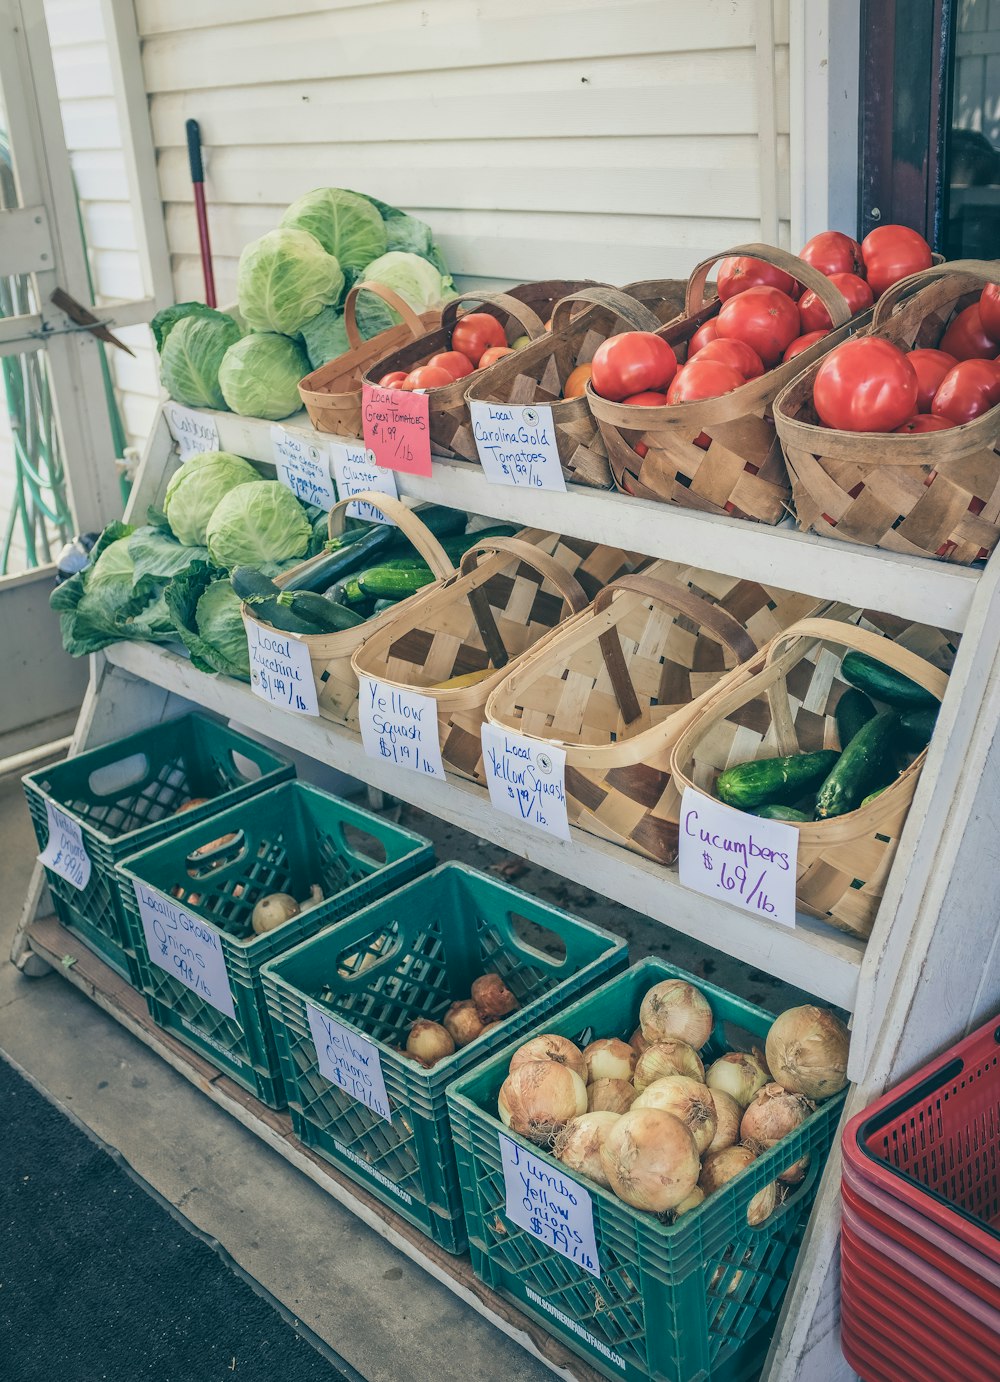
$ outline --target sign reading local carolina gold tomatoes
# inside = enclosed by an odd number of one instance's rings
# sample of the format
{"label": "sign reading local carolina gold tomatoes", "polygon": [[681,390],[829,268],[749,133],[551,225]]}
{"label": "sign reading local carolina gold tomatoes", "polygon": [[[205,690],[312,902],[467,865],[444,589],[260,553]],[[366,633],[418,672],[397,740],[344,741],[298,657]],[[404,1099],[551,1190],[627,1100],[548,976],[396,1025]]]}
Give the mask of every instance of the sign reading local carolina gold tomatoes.
{"label": "sign reading local carolina gold tomatoes", "polygon": [[363,427],[365,447],[374,454],[376,464],[383,468],[426,477],[432,474],[429,423],[429,400],[427,394],[365,385],[363,391]]}

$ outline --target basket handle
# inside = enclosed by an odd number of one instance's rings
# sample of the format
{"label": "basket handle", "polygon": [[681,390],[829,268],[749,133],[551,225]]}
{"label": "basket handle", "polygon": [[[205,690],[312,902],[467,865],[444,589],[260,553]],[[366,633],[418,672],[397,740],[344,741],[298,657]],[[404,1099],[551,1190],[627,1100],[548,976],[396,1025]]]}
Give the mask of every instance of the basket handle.
{"label": "basket handle", "polygon": [[[666,582],[653,576],[630,574],[608,584],[599,591],[593,603],[594,614],[600,614],[608,607],[618,591],[631,591],[647,596],[710,631],[743,662],[755,656],[758,649],[746,629],[727,611],[697,595],[687,587]],[[626,724],[631,724],[640,717],[641,711],[622,648],[617,626],[613,624],[598,638],[606,667],[619,708]]]}
{"label": "basket handle", "polygon": [[[573,614],[580,613],[589,603],[587,595],[575,578],[555,559],[529,542],[515,537],[495,537],[475,544],[463,555],[460,569],[462,575],[467,575],[476,569],[480,555],[484,553],[511,554],[541,574],[556,587]],[[486,593],[482,586],[476,586],[468,591],[468,599],[486,650],[494,666],[500,669],[508,663],[509,656],[499,631]]]}
{"label": "basket handle", "polygon": [[437,538],[420,520],[419,511],[412,509],[396,498],[375,492],[362,492],[339,501],[329,512],[328,529],[331,540],[344,531],[347,507],[353,502],[363,502],[368,504],[386,517],[391,518],[425,560],[437,578],[454,574],[454,567]]}
{"label": "basket handle", "polygon": [[833,328],[846,324],[851,318],[851,309],[845,298],[827,277],[798,257],[780,248],[761,243],[739,245],[701,261],[692,272],[686,289],[685,310],[687,316],[693,316],[707,305],[705,290],[709,273],[713,266],[723,258],[746,256],[757,258],[788,273],[807,289],[815,292],[830,316]]}
{"label": "basket handle", "polygon": [[964,259],[939,263],[899,280],[884,291],[875,304],[872,321],[872,329],[877,330],[883,327],[901,301],[910,296],[926,284],[939,278],[954,274],[967,274],[981,279],[984,284],[1000,280],[1000,273],[995,262],[972,259]]}
{"label": "basket handle", "polygon": [[620,289],[603,285],[594,285],[563,297],[554,306],[551,319],[553,335],[569,325],[569,320],[563,321],[564,316],[568,318],[570,303],[581,302],[608,308],[633,329],[652,332],[659,330],[662,324],[647,307]]}
{"label": "basket handle", "polygon": [[356,301],[358,294],[362,291],[370,292],[381,299],[401,316],[414,339],[424,334],[426,329],[419,317],[405,300],[392,290],[377,282],[361,280],[350,289],[345,302],[344,315],[346,333],[352,350],[357,350],[364,343],[357,325],[356,312]]}
{"label": "basket handle", "polygon": [[473,293],[469,292],[451,300],[443,310],[443,324],[450,335],[459,316],[459,309],[464,303],[483,304],[496,306],[513,318],[523,327],[526,334],[533,340],[544,334],[544,324],[531,307],[508,294],[502,293]]}

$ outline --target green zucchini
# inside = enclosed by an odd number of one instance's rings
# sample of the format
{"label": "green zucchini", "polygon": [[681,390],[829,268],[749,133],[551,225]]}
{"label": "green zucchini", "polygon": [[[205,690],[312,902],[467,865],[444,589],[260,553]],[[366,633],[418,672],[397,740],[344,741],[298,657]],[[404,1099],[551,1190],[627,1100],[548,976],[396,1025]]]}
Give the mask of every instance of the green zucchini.
{"label": "green zucchini", "polygon": [[439,540],[463,533],[469,516],[462,510],[440,505],[429,505],[415,510],[416,516]]}
{"label": "green zucchini", "polygon": [[376,600],[373,609],[372,614],[377,615],[388,609],[392,608],[400,601],[393,599],[384,598]]}
{"label": "green zucchini", "polygon": [[726,769],[716,781],[716,793],[723,802],[740,809],[752,811],[761,806],[775,803],[788,804],[793,803],[824,780],[839,757],[836,750],[820,750],[810,753],[755,760]]}
{"label": "green zucchini", "polygon": [[361,573],[358,578],[358,584],[363,593],[376,599],[391,598],[399,600],[415,593],[433,581],[434,577],[429,567],[425,566],[421,569],[399,569],[384,565],[371,568]]}
{"label": "green zucchini", "polygon": [[875,659],[851,650],[844,656],[841,666],[842,675],[851,685],[892,706],[902,709],[938,706],[939,702],[935,696],[912,680],[887,667]]}
{"label": "green zucchini", "polygon": [[876,716],[876,708],[867,695],[856,688],[850,686],[841,696],[836,705],[835,715],[841,749],[845,749],[863,725]]}
{"label": "green zucchini", "polygon": [[321,556],[286,584],[286,589],[318,591],[327,588],[342,577],[371,564],[374,558],[392,547],[396,539],[396,529],[386,524],[372,525],[372,530],[353,541]]}
{"label": "green zucchini", "polygon": [[902,742],[911,752],[918,753],[927,746],[934,730],[939,711],[939,704],[932,707],[924,707],[905,710],[900,716],[900,727]]}
{"label": "green zucchini", "polygon": [[363,622],[361,616],[343,605],[313,592],[284,590],[277,598],[278,605],[292,610],[305,620],[314,623],[316,633],[335,633],[354,627]]}
{"label": "green zucchini", "polygon": [[776,803],[763,805],[755,814],[760,817],[766,819],[790,822],[806,822],[812,819],[806,812],[791,807]]}
{"label": "green zucchini", "polygon": [[231,574],[231,583],[239,598],[246,603],[255,604],[262,600],[273,600],[282,592],[273,580],[252,567],[242,566],[236,568]]}
{"label": "green zucchini", "polygon": [[817,793],[815,819],[825,819],[842,815],[855,809],[874,790],[885,785],[895,774],[895,756],[899,731],[899,717],[893,709],[880,712],[863,726],[843,752]]}

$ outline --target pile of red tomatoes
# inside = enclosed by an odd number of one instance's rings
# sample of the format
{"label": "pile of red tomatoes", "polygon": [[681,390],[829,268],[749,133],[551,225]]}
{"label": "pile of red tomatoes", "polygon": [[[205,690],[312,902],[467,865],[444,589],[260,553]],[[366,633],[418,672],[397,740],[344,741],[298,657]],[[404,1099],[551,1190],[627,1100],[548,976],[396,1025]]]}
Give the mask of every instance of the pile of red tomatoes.
{"label": "pile of red tomatoes", "polygon": [[[505,330],[498,320],[489,313],[467,313],[458,319],[453,330],[450,349],[436,354],[425,363],[408,371],[397,371],[386,374],[377,381],[380,387],[412,391],[423,391],[451,384],[513,352],[513,348],[508,346]],[[528,337],[519,340],[527,345]]]}

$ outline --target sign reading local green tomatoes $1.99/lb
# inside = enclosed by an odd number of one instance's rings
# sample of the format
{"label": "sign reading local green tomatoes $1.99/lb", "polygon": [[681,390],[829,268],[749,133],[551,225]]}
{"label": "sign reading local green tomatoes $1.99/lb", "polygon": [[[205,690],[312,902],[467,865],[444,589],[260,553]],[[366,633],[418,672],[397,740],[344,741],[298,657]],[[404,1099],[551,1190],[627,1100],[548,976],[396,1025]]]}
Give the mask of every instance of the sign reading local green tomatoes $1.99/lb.
{"label": "sign reading local green tomatoes $1.99/lb", "polygon": [[386,388],[366,384],[363,389],[362,418],[365,447],[373,453],[377,466],[423,477],[432,476],[429,417],[429,400],[426,393]]}

